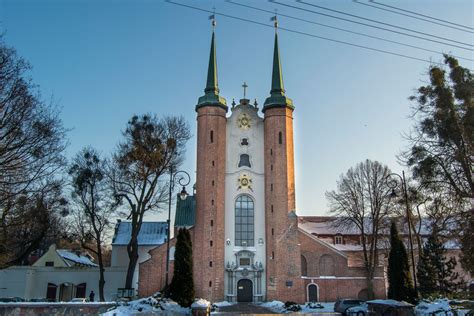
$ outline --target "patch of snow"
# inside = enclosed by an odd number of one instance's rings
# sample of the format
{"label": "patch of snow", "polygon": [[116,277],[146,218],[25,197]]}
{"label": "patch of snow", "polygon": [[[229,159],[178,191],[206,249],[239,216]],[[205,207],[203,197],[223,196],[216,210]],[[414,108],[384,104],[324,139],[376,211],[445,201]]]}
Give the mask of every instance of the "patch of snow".
{"label": "patch of snow", "polygon": [[304,305],[300,305],[301,307],[301,312],[304,313],[313,313],[326,312],[324,313],[330,312],[334,312],[334,302],[325,303],[321,302],[316,302],[318,303],[307,303]]}
{"label": "patch of snow", "polygon": [[191,308],[206,308],[210,306],[211,305],[210,302],[204,299],[200,298],[201,299],[196,299],[191,306]]}
{"label": "patch of snow", "polygon": [[287,312],[285,308],[284,309],[284,304],[283,302],[274,300],[275,301],[261,303],[260,306],[267,308],[275,312],[279,313],[283,313]]}
{"label": "patch of snow", "polygon": [[223,301],[221,302],[219,302],[213,303],[214,306],[219,307],[231,306],[237,304],[233,302]]}
{"label": "patch of snow", "polygon": [[175,302],[169,299],[156,299],[152,297],[148,297],[129,302],[119,306],[101,315],[106,316],[126,316],[139,314],[145,312],[161,314],[186,315],[190,313],[190,309],[182,307]]}

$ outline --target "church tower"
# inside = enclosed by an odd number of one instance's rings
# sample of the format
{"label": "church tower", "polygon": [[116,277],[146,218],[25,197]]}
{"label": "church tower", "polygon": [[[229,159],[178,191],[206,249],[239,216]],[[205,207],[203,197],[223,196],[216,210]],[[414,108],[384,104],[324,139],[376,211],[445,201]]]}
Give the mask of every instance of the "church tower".
{"label": "church tower", "polygon": [[264,143],[265,179],[265,208],[266,230],[266,247],[267,257],[266,272],[267,294],[265,298],[269,301],[285,297],[286,300],[299,302],[304,300],[304,294],[301,281],[301,262],[297,226],[297,217],[295,211],[294,149],[293,136],[293,114],[294,108],[292,100],[285,95],[278,42],[277,22],[275,17],[275,35],[271,92],[264,104],[263,110],[264,114]]}
{"label": "church tower", "polygon": [[193,271],[196,293],[196,297],[201,297],[213,301],[222,301],[224,294],[224,244],[225,190],[226,144],[226,115],[227,109],[226,100],[219,95],[214,27],[216,20],[212,20],[213,29],[206,87],[204,96],[200,97],[196,106],[197,118],[197,163],[196,206],[193,253],[194,266]]}

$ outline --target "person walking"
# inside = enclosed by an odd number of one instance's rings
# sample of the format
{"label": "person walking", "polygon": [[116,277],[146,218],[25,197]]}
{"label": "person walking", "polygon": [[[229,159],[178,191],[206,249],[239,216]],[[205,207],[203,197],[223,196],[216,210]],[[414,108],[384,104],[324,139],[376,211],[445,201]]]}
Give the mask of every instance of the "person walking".
{"label": "person walking", "polygon": [[95,294],[93,290],[92,289],[89,295],[90,302],[94,302],[94,300]]}

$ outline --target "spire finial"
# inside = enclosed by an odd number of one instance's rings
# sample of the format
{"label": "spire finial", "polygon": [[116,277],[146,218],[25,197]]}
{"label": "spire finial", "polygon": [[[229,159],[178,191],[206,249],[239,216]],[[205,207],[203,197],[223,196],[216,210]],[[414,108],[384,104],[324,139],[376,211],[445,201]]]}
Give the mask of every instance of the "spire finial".
{"label": "spire finial", "polygon": [[275,34],[277,34],[278,26],[279,26],[278,23],[278,15],[277,11],[279,10],[275,9],[275,16],[272,17],[271,20],[272,21],[274,22]]}
{"label": "spire finial", "polygon": [[214,33],[216,25],[215,12],[215,8],[216,10],[215,6],[211,9],[213,9],[213,13],[210,17],[209,15],[209,19],[213,20],[212,21],[211,23],[212,27],[212,30]]}

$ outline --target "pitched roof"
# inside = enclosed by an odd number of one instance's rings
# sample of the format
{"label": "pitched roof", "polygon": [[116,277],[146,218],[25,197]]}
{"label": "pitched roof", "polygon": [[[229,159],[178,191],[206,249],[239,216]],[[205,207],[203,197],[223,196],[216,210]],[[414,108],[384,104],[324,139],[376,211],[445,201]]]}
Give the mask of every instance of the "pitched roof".
{"label": "pitched roof", "polygon": [[195,196],[187,196],[187,198],[183,200],[178,197],[177,199],[176,212],[175,221],[174,225],[178,227],[189,227],[194,225],[195,221],[195,211],[196,203]]}
{"label": "pitched roof", "polygon": [[87,254],[86,254],[65,249],[57,249],[56,251],[66,264],[66,265],[70,267],[75,266],[86,266],[97,267],[98,265],[92,261],[91,257]]}
{"label": "pitched roof", "polygon": [[[138,235],[138,246],[149,246],[160,245],[166,242],[168,224],[165,222],[143,222],[140,231]],[[119,246],[123,245],[127,245],[130,241],[131,237],[131,222],[120,221],[116,224],[114,236],[112,241],[112,245]]]}

